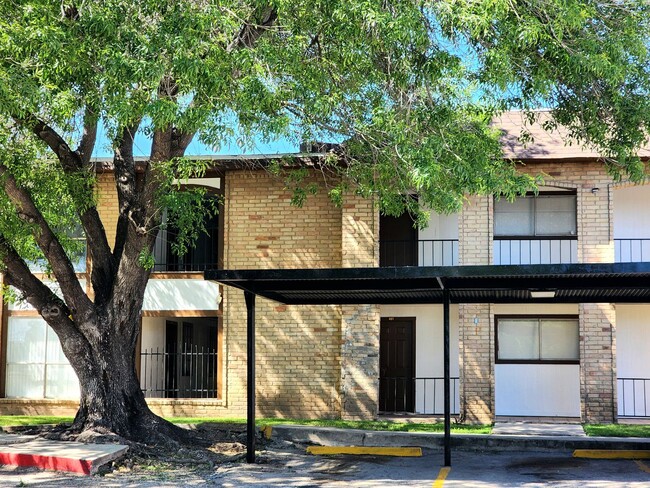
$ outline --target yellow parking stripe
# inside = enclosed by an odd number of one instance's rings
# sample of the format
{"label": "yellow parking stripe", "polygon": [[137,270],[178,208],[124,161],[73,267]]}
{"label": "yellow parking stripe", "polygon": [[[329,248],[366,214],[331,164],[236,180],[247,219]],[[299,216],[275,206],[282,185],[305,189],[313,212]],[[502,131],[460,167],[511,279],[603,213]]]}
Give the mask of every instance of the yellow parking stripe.
{"label": "yellow parking stripe", "polygon": [[444,482],[448,475],[451,469],[450,467],[443,467],[442,469],[441,467],[439,474],[437,478],[434,482],[433,484],[433,488],[441,488],[444,486]]}
{"label": "yellow parking stripe", "polygon": [[650,474],[650,467],[649,467],[642,461],[638,460],[634,460],[634,461],[641,470],[645,472]]}
{"label": "yellow parking stripe", "polygon": [[594,450],[580,449],[574,451],[573,456],[579,458],[602,459],[650,459],[650,451],[646,450]]}
{"label": "yellow parking stripe", "polygon": [[369,447],[347,446],[311,446],[306,449],[308,453],[316,455],[334,455],[341,454],[364,455],[394,456],[405,457],[418,457],[422,456],[422,450],[418,447]]}

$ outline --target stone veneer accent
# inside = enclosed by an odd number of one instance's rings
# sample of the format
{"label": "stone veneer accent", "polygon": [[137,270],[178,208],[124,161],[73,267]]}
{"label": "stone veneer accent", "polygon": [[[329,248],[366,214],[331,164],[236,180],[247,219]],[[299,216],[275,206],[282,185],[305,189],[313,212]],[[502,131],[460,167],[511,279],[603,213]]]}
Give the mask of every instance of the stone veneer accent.
{"label": "stone veneer accent", "polygon": [[[341,417],[348,419],[364,419],[373,418],[377,415],[378,407],[379,372],[379,338],[380,310],[378,305],[346,305],[341,307],[342,315],[341,327],[342,333],[341,358],[341,390],[342,406]],[[371,200],[348,195],[342,209],[342,267],[378,267],[378,214]]]}
{"label": "stone veneer accent", "polygon": [[616,366],[616,316],[615,305],[610,303],[585,303],[580,305],[579,327],[580,331],[580,378],[581,416],[583,421],[591,423],[611,423],[617,421],[617,389]]}

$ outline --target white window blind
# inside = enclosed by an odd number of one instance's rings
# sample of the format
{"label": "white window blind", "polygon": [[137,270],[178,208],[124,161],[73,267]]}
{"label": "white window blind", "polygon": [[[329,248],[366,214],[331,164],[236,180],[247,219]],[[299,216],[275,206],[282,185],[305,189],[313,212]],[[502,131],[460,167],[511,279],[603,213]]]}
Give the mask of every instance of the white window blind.
{"label": "white window blind", "polygon": [[63,353],[57,336],[46,323],[43,319],[35,317],[10,317],[8,322],[7,345],[6,398],[41,398],[78,399],[80,393],[78,380],[72,368]]}
{"label": "white window blind", "polygon": [[545,195],[541,193],[537,196],[531,196],[518,197],[512,203],[504,199],[495,200],[494,209],[494,236],[576,236],[576,194],[558,195]]}
{"label": "white window blind", "polygon": [[505,361],[579,361],[579,332],[578,319],[532,318],[501,318],[498,322],[498,359]]}

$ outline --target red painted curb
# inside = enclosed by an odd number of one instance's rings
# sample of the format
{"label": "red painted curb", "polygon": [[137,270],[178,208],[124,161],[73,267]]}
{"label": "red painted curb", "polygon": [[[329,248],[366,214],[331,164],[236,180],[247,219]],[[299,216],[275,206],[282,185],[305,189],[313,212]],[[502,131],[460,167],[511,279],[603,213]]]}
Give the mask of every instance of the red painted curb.
{"label": "red painted curb", "polygon": [[62,457],[40,455],[20,453],[4,453],[0,452],[0,464],[9,465],[13,465],[25,467],[34,467],[51,470],[73,472],[89,475],[92,467],[92,462],[81,459],[73,459]]}

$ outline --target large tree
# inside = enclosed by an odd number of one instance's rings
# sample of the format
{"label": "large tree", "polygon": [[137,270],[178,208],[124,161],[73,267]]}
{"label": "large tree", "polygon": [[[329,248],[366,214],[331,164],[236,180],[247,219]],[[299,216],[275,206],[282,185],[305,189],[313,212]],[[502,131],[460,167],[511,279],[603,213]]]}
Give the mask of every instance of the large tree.
{"label": "large tree", "polygon": [[[500,111],[519,107],[534,119],[536,106],[552,107],[553,121],[568,127],[572,138],[601,149],[614,176],[643,177],[644,167],[634,155],[650,130],[648,33],[650,29],[649,3],[645,0],[525,0],[264,0],[100,0],[1,0],[0,9],[0,266],[5,282],[37,310],[57,335],[81,385],[80,407],[72,429],[76,432],[109,432],[138,441],[178,435],[172,426],[149,412],[133,365],[143,297],[151,266],[151,250],[161,222],[161,208],[168,207],[185,228],[180,248],[196,233],[196,197],[179,197],[173,179],[201,174],[205,167],[184,154],[193,138],[215,148],[235,136],[245,147],[249,142],[284,137],[296,142],[318,140],[343,142],[335,157],[321,159],[322,169],[336,175],[330,194],[337,203],[349,189],[377,197],[384,212],[418,211],[408,193],[417,192],[420,204],[441,211],[457,210],[466,194],[500,193],[509,197],[533,184],[533,179],[517,174],[513,162],[504,161],[491,118]],[[108,135],[119,208],[116,241],[109,243],[96,206],[96,169],[92,159],[98,132]],[[81,286],[72,265],[79,241],[70,237],[73,228],[83,229],[91,264],[91,294]],[[61,298],[29,269],[29,262],[46,262],[51,276],[60,284]],[[144,133],[150,146],[146,160],[135,162],[135,133]],[[300,186],[300,170],[291,177],[298,203],[313,188]]]}

